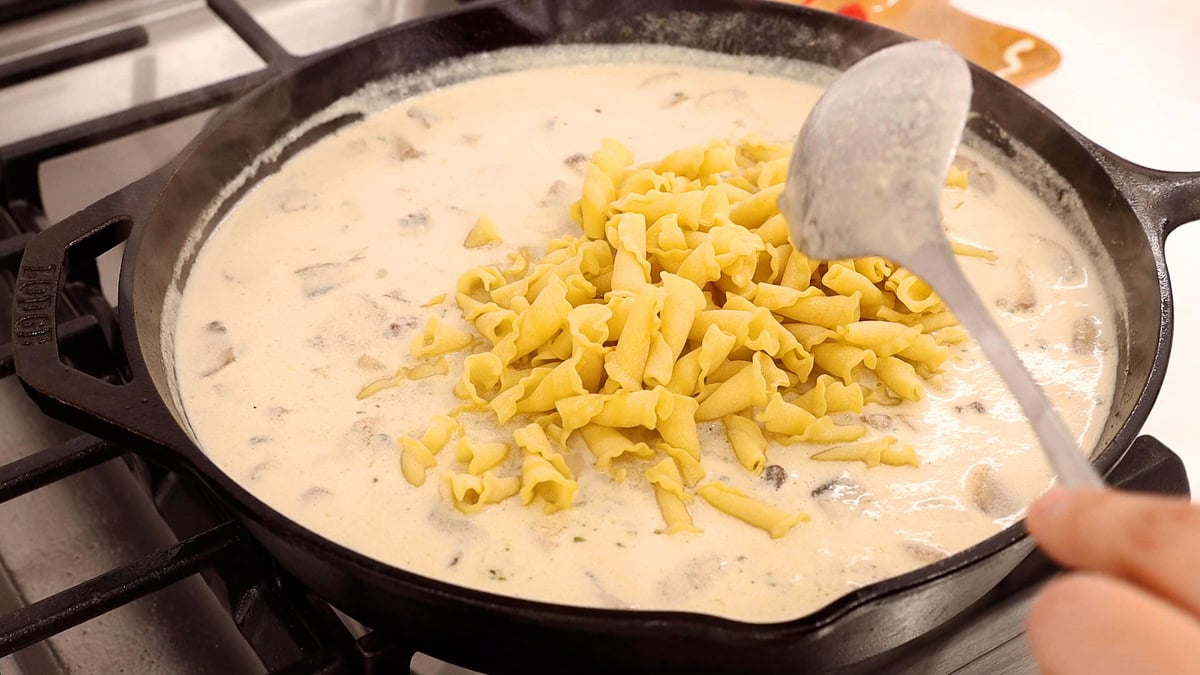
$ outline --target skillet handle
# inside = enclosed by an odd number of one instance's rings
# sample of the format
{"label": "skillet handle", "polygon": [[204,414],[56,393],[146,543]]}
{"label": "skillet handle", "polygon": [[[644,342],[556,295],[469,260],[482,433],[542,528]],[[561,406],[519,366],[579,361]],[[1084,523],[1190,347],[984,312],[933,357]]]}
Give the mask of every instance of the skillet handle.
{"label": "skillet handle", "polygon": [[1105,479],[1113,487],[1126,490],[1148,492],[1177,496],[1190,496],[1190,486],[1182,459],[1161,442],[1152,436],[1144,435],[1136,438],[1120,461],[1116,464]]}
{"label": "skillet handle", "polygon": [[1138,165],[1115,155],[1109,154],[1104,158],[1110,173],[1118,184],[1123,184],[1134,208],[1143,218],[1154,225],[1163,239],[1179,226],[1200,219],[1200,172],[1171,172],[1152,169]]}
{"label": "skillet handle", "polygon": [[91,260],[127,239],[143,205],[151,203],[162,182],[162,175],[156,172],[80,211],[33,237],[27,246],[17,272],[12,331],[12,343],[16,374],[32,398],[47,414],[88,430],[99,426],[118,435],[149,440],[160,446],[170,446],[173,439],[160,438],[169,425],[154,422],[170,420],[170,415],[148,379],[135,374],[131,382],[119,385],[111,384],[69,367],[63,363],[57,331],[57,311],[61,288],[73,264]]}

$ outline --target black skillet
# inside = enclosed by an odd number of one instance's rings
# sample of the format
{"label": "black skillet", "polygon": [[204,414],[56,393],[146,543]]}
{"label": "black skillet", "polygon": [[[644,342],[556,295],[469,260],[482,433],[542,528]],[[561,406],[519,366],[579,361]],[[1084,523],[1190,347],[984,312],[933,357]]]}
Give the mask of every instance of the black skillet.
{"label": "black skillet", "polygon": [[[22,260],[16,300],[14,339],[17,372],[43,409],[82,428],[131,444],[150,459],[182,465],[204,479],[290,572],[341,609],[372,626],[398,626],[413,646],[434,656],[451,655],[460,665],[492,671],[607,670],[829,670],[881,653],[937,626],[993,588],[1033,547],[1018,524],[948,559],[848,594],[822,610],[793,621],[760,626],[690,613],[584,609],[526,601],[455,587],[376,562],[310,532],[263,504],[210,462],[183,431],[182,414],[170,390],[159,324],[166,292],[177,285],[171,274],[185,242],[218,192],[264,149],[306,117],[368,82],[423,68],[445,59],[512,46],[551,43],[666,43],[730,53],[784,56],[844,69],[872,51],[907,38],[868,23],[788,5],[734,0],[500,0],[389,30],[307,59],[222,112],[169,166],[76,214],[34,238]],[[1088,141],[1022,92],[975,67],[972,131],[1011,157],[1016,139],[1046,160],[1078,193],[1122,282],[1107,290],[1124,301],[1129,315],[1119,327],[1122,365],[1116,395],[1095,464],[1105,474],[1124,456],[1144,421],[1161,384],[1171,339],[1171,298],[1163,251],[1164,238],[1174,227],[1200,217],[1200,174],[1163,173],[1132,165]],[[72,262],[90,258],[128,238],[119,288],[120,327],[131,379],[122,386],[109,385],[62,365],[53,317],[59,286]],[[294,150],[315,140],[312,134],[297,141]]]}

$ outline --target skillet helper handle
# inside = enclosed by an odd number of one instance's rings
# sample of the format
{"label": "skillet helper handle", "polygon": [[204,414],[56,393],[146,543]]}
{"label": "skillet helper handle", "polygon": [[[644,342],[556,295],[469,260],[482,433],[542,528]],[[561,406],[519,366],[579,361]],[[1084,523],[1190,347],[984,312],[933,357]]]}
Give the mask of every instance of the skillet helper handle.
{"label": "skillet helper handle", "polygon": [[1160,236],[1164,238],[1179,226],[1200,219],[1200,172],[1174,172],[1151,169],[1110,154],[1106,158],[1109,170],[1118,183],[1124,183],[1133,197],[1132,206],[1159,230]]}
{"label": "skillet helper handle", "polygon": [[99,418],[109,425],[119,425],[154,402],[154,397],[141,395],[144,387],[111,384],[69,367],[63,362],[58,336],[57,311],[62,289],[73,261],[92,259],[127,239],[136,216],[135,205],[143,203],[162,182],[153,174],[89,206],[33,237],[27,246],[17,272],[13,313],[12,340],[16,373],[27,391],[44,410],[69,422],[79,419]]}
{"label": "skillet helper handle", "polygon": [[1113,487],[1129,490],[1185,497],[1190,495],[1190,486],[1183,460],[1156,438],[1147,435],[1136,438],[1123,458],[1113,468],[1107,478]]}

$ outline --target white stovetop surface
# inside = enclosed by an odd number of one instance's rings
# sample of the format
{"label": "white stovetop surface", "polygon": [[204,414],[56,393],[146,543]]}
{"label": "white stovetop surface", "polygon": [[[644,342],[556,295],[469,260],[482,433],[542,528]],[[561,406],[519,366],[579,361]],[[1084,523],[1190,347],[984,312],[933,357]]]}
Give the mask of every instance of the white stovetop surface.
{"label": "white stovetop surface", "polygon": [[[1053,0],[956,0],[955,5],[966,11],[1037,34],[1059,48],[1064,58],[1060,67],[1050,75],[1029,85],[1026,90],[1091,139],[1135,162],[1163,170],[1200,171],[1200,74],[1200,3],[1175,0]],[[1164,386],[1143,433],[1155,436],[1185,460],[1194,492],[1200,492],[1200,417],[1193,398],[1200,371],[1200,264],[1200,221],[1177,229],[1167,242],[1167,261],[1176,296],[1174,346]]]}

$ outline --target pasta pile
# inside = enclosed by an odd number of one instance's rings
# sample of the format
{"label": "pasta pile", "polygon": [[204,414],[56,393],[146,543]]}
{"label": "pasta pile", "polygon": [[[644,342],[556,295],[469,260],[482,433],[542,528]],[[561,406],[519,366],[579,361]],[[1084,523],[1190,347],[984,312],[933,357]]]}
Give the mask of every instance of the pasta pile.
{"label": "pasta pile", "polygon": [[[444,479],[454,506],[467,514],[517,495],[525,505],[541,500],[547,513],[570,507],[579,487],[565,459],[568,438],[577,434],[594,457],[595,468],[623,482],[631,465],[639,468],[654,491],[669,533],[698,532],[688,509],[695,497],[778,538],[807,516],[782,511],[718,482],[705,482],[697,423],[721,421],[737,461],[754,475],[763,472],[770,444],[838,444],[812,456],[818,460],[918,465],[916,451],[890,437],[857,443],[867,427],[834,421],[837,413],[861,414],[865,402],[891,404],[923,397],[923,381],[937,372],[947,357],[946,344],[967,337],[935,292],[913,274],[878,257],[825,261],[812,260],[789,244],[787,226],[776,204],[785,179],[788,149],[751,137],[735,145],[723,142],[678,150],[655,164],[635,166],[632,151],[608,138],[586,166],[581,198],[570,211],[584,234],[552,240],[536,263],[527,250],[511,255],[511,265],[475,267],[459,279],[454,300],[478,337],[433,318],[412,344],[415,357],[438,360],[453,352],[467,352],[454,392],[465,403],[450,416],[436,416],[424,438],[401,438],[401,467],[408,482],[421,486],[438,453],[457,434],[456,459],[466,467]],[[487,413],[501,426],[521,420],[512,437],[522,462],[519,476],[500,477],[496,469],[513,450],[507,443],[472,445],[454,418],[463,411]],[[499,239],[490,220],[482,219],[464,245],[476,246]]]}

